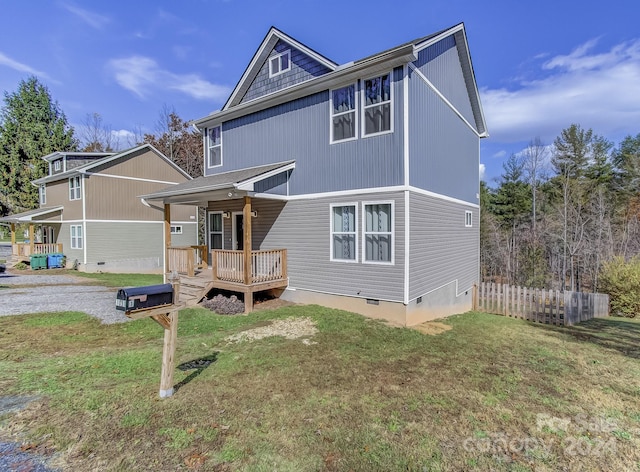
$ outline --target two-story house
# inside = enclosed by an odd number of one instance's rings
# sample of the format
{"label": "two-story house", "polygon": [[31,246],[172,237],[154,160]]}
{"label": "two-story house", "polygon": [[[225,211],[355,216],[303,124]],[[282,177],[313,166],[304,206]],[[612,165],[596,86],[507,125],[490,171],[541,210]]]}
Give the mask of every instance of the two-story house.
{"label": "two-story house", "polygon": [[207,208],[207,244],[212,251],[213,287],[244,291],[248,311],[253,291],[281,287],[283,299],[341,308],[409,325],[472,308],[472,287],[479,277],[479,142],[487,133],[463,23],[453,27],[341,66],[277,29],[271,28],[222,109],[193,122],[203,132],[205,171],[204,177],[143,196],[146,200],[163,202],[166,207],[195,202]]}
{"label": "two-story house", "polygon": [[[15,259],[28,261],[32,253],[63,253],[68,267],[75,266],[80,270],[91,272],[161,272],[164,266],[165,245],[163,208],[143,203],[138,196],[141,191],[153,191],[190,181],[192,178],[152,146],[146,144],[117,153],[56,152],[43,157],[49,166],[49,175],[31,182],[39,188],[40,208],[0,218],[0,222],[9,223],[12,231],[12,252]],[[197,245],[197,206],[182,206],[175,209],[170,226],[173,242],[184,246]],[[28,243],[16,243],[15,232],[21,224],[29,227]]]}

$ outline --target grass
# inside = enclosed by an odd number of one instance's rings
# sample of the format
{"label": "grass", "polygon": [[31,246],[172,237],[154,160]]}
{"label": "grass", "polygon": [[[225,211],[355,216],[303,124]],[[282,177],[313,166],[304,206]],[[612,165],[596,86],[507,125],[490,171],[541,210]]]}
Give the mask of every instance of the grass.
{"label": "grass", "polygon": [[[214,361],[207,368],[175,372],[176,395],[160,401],[158,395],[163,330],[149,319],[118,325],[101,325],[84,314],[71,312],[0,318],[0,390],[5,395],[40,395],[40,400],[10,421],[13,428],[25,428],[30,442],[47,445],[61,452],[59,464],[73,470],[149,470],[258,471],[487,470],[510,471],[547,470],[637,470],[640,462],[640,321],[602,318],[570,328],[558,328],[474,312],[445,319],[452,329],[432,337],[411,329],[395,328],[346,312],[315,306],[294,306],[242,316],[218,316],[200,308],[180,311],[177,364],[204,358]],[[230,344],[223,339],[230,334],[268,324],[271,320],[302,316],[315,320],[319,331],[309,345],[280,337]]]}
{"label": "grass", "polygon": [[163,283],[163,276],[158,274],[129,274],[107,273],[89,273],[77,271],[66,271],[73,275],[88,278],[96,281],[103,285],[111,287],[116,287],[139,286],[159,284]]}

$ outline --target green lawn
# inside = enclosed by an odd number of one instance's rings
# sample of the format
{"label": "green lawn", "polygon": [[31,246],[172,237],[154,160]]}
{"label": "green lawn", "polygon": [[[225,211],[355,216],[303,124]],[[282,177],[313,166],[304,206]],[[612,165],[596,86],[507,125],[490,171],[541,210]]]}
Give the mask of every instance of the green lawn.
{"label": "green lawn", "polygon": [[[294,306],[242,316],[219,316],[198,308],[180,312],[177,364],[204,358],[212,364],[198,370],[176,371],[177,392],[170,399],[158,399],[163,330],[150,319],[119,325],[102,325],[80,313],[45,314],[0,318],[0,393],[39,395],[39,399],[20,415],[0,417],[0,422],[14,431],[23,429],[33,447],[52,447],[59,452],[55,465],[73,470],[333,471],[544,470],[638,470],[640,466],[640,321],[608,318],[569,328],[552,327],[486,314],[468,313],[443,320],[451,329],[431,337],[412,329],[396,328],[349,313],[316,306]],[[274,320],[306,318],[315,321],[319,332],[303,341],[276,336],[250,342],[228,342],[225,336],[270,325]]]}

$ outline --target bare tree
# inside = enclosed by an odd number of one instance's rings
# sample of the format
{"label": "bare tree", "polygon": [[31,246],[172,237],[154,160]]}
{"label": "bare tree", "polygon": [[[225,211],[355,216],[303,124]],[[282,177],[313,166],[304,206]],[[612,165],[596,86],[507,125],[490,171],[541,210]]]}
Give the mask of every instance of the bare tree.
{"label": "bare tree", "polygon": [[98,112],[88,113],[82,123],[80,131],[80,137],[83,144],[82,151],[89,152],[113,152],[119,148],[119,141],[114,135],[111,126],[104,123],[102,117]]}

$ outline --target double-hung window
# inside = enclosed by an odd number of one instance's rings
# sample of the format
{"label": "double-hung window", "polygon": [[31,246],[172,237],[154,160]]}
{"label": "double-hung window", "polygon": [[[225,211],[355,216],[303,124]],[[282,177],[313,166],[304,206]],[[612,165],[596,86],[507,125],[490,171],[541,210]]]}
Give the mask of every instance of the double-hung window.
{"label": "double-hung window", "polygon": [[356,132],[357,128],[357,103],[356,86],[353,84],[342,88],[331,90],[330,96],[331,116],[331,143],[354,139],[357,138]]}
{"label": "double-hung window", "polygon": [[269,77],[273,77],[283,73],[291,69],[290,50],[287,50],[281,53],[270,57],[269,60]]}
{"label": "double-hung window", "polygon": [[367,79],[363,81],[363,119],[362,130],[363,136],[373,135],[392,131],[392,97],[391,72],[384,75]]}
{"label": "double-hung window", "polygon": [[71,239],[71,249],[83,249],[83,238],[82,225],[70,225]]}
{"label": "double-hung window", "polygon": [[39,202],[41,205],[45,205],[46,203],[46,185],[40,185],[39,188]]}
{"label": "double-hung window", "polygon": [[336,204],[331,206],[331,260],[336,261],[353,262],[357,262],[357,204]]}
{"label": "double-hung window", "polygon": [[61,160],[58,160],[54,161],[54,171],[60,171],[61,169]]}
{"label": "double-hung window", "polygon": [[183,234],[183,229],[182,225],[174,225],[170,226],[170,233],[173,235],[178,235]]}
{"label": "double-hung window", "polygon": [[69,200],[77,200],[81,199],[81,176],[76,176],[69,179]]}
{"label": "double-hung window", "polygon": [[207,129],[207,166],[210,168],[220,166],[222,165],[222,152],[221,125],[216,127],[210,128]]}
{"label": "double-hung window", "polygon": [[393,264],[394,260],[394,249],[393,206],[393,202],[374,202],[370,203],[364,203],[363,227],[364,231],[363,244],[364,262],[375,263]]}

